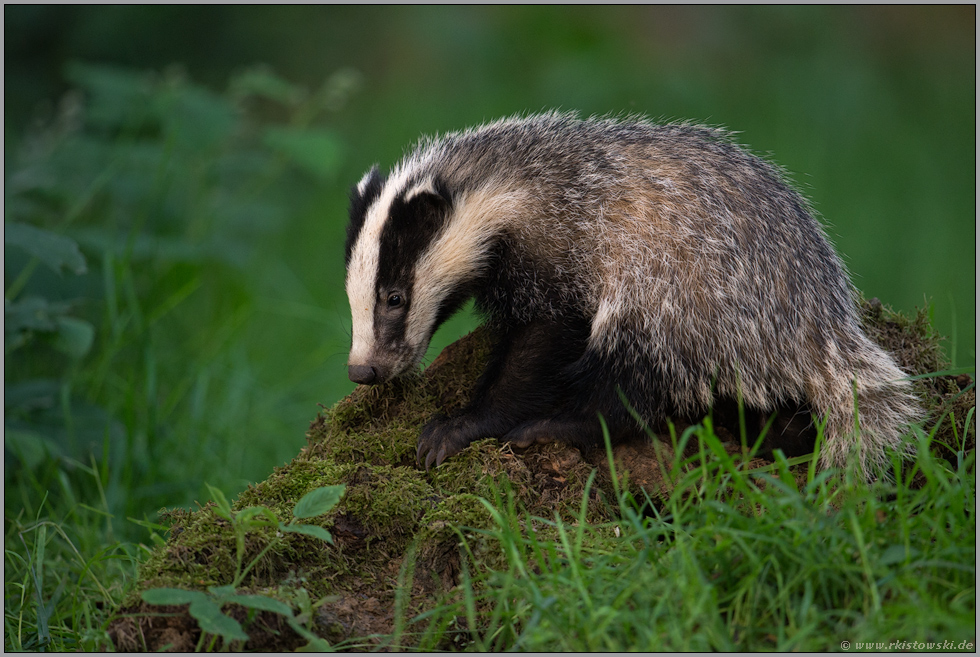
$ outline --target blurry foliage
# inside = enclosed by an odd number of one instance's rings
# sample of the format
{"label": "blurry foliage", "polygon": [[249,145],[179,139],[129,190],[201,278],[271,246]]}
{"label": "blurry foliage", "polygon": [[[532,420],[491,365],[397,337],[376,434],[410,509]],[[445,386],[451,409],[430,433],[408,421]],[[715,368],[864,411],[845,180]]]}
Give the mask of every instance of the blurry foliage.
{"label": "blurry foliage", "polygon": [[[248,361],[236,339],[253,303],[248,284],[262,276],[258,246],[301,211],[318,183],[332,178],[344,156],[343,140],[324,124],[325,112],[339,108],[359,84],[356,72],[343,69],[312,94],[264,68],[249,69],[232,79],[227,94],[217,94],[191,81],[175,66],[159,74],[75,63],[66,72],[75,89],[63,97],[55,120],[26,136],[5,174],[5,481],[7,517],[38,513],[36,489],[56,491],[72,500],[93,500],[91,471],[97,472],[104,511],[118,519],[177,502],[189,502],[208,470],[218,472],[211,479],[239,485],[234,468],[224,463],[229,448],[245,437],[220,437],[229,446],[210,454],[197,443],[210,441],[209,401],[222,394],[233,400],[242,377],[224,376],[225,390],[220,388],[222,354],[237,349],[233,360]],[[239,412],[249,400],[238,398],[230,412]],[[224,432],[239,424],[226,418]],[[264,469],[270,456],[259,449]]]}
{"label": "blurry foliage", "polygon": [[[153,509],[201,500],[204,479],[235,493],[296,453],[317,401],[329,404],[352,389],[344,372],[349,315],[342,286],[345,189],[374,162],[388,168],[415,138],[519,112],[558,108],[594,113],[636,111],[657,118],[701,121],[740,130],[739,140],[785,166],[820,211],[860,290],[906,312],[926,300],[956,366],[975,361],[975,23],[976,7],[441,6],[13,5],[4,7],[5,211],[5,646],[12,649],[105,648],[104,618],[142,548],[117,539],[146,535],[124,519],[131,516],[158,542],[163,528],[144,519]],[[473,325],[466,315],[452,319],[433,339],[430,356]],[[66,65],[70,60],[113,62],[113,66]]]}

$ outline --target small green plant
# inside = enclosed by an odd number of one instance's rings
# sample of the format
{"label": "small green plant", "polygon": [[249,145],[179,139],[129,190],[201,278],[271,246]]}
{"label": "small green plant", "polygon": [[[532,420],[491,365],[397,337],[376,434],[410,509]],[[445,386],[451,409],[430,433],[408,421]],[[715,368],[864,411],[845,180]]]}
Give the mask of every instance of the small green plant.
{"label": "small green plant", "polygon": [[188,613],[197,620],[202,633],[197,650],[203,648],[207,635],[212,635],[211,649],[220,636],[228,645],[233,641],[247,641],[248,636],[238,621],[222,612],[222,606],[231,603],[238,604],[251,610],[272,612],[284,616],[295,632],[309,641],[307,648],[320,651],[329,650],[329,645],[303,625],[311,621],[313,610],[327,599],[312,603],[304,591],[295,600],[300,608],[300,614],[294,616],[292,606],[282,601],[263,595],[238,593],[238,588],[248,573],[276,543],[271,542],[244,567],[245,536],[249,531],[265,527],[275,527],[277,539],[285,533],[296,533],[312,536],[333,544],[333,539],[329,532],[320,526],[298,522],[327,513],[335,507],[345,492],[345,485],[319,487],[305,494],[292,509],[293,518],[287,523],[280,521],[273,511],[263,506],[254,506],[235,512],[222,491],[207,484],[215,505],[214,513],[231,523],[236,539],[237,566],[234,581],[229,585],[209,587],[207,592],[170,588],[154,588],[143,592],[142,598],[146,603],[156,605],[176,605],[189,604]]}
{"label": "small green plant", "polygon": [[215,513],[231,523],[236,536],[236,577],[230,586],[235,587],[240,585],[246,575],[275,544],[270,542],[246,567],[242,566],[245,548],[245,536],[248,531],[263,527],[275,527],[280,537],[282,533],[297,533],[313,536],[332,544],[333,540],[328,531],[319,526],[299,523],[298,520],[311,518],[327,513],[339,502],[345,490],[345,485],[320,487],[308,493],[292,508],[293,518],[288,524],[281,522],[272,510],[262,506],[252,506],[235,513],[222,491],[207,484],[216,504]]}

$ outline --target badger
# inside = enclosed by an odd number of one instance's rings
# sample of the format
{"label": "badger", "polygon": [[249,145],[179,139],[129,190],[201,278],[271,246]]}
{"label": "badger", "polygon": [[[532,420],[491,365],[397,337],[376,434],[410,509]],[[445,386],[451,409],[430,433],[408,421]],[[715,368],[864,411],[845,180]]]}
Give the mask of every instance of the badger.
{"label": "badger", "polygon": [[467,407],[452,416],[438,415],[425,424],[418,439],[417,462],[428,470],[479,439],[491,437],[522,447],[555,440],[586,450],[603,445],[605,430],[614,445],[638,435],[641,426],[673,415],[705,413],[717,398],[736,399],[765,413],[789,402],[804,404],[824,427],[820,467],[841,467],[853,461],[870,477],[886,474],[890,449],[907,455],[912,449],[904,434],[921,413],[904,371],[860,328],[854,287],[809,205],[776,166],[742,148],[725,130],[686,123],[657,124],[639,116],[579,118],[575,113],[553,112],[505,119],[439,137],[422,139],[385,177],[375,164],[352,189],[345,249],[346,289],[353,317],[348,377],[358,384],[380,384],[418,367],[437,328],[471,298],[497,339]]}

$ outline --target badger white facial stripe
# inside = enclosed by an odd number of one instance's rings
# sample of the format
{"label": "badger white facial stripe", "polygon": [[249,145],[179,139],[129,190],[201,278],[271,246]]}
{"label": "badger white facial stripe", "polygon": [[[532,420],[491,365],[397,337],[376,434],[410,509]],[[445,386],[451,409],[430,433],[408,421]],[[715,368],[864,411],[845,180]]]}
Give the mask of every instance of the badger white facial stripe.
{"label": "badger white facial stripe", "polygon": [[442,301],[462,281],[469,281],[479,276],[486,266],[492,241],[506,223],[514,221],[514,215],[519,212],[523,198],[522,194],[497,188],[480,190],[464,195],[458,200],[454,218],[422,257],[416,270],[412,309],[407,332],[408,343],[420,348],[419,359],[423,355],[429,339],[436,328],[434,324]]}
{"label": "badger white facial stripe", "polygon": [[406,202],[410,201],[420,193],[430,193],[428,194],[438,195],[438,192],[435,187],[431,178],[426,178],[426,179],[408,189],[403,196],[403,200]]}

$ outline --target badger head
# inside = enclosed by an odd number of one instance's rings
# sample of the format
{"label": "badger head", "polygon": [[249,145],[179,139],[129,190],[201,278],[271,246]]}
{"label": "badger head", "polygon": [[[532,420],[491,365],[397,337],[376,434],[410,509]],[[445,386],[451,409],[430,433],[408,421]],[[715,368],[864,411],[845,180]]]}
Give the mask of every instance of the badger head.
{"label": "badger head", "polygon": [[345,255],[347,272],[346,287],[352,314],[352,343],[348,363],[349,378],[364,385],[381,383],[406,372],[420,364],[434,331],[471,296],[471,283],[478,268],[479,254],[465,252],[474,245],[461,242],[452,224],[457,208],[450,190],[436,177],[414,175],[404,168],[396,170],[386,181],[374,166],[352,191]]}

